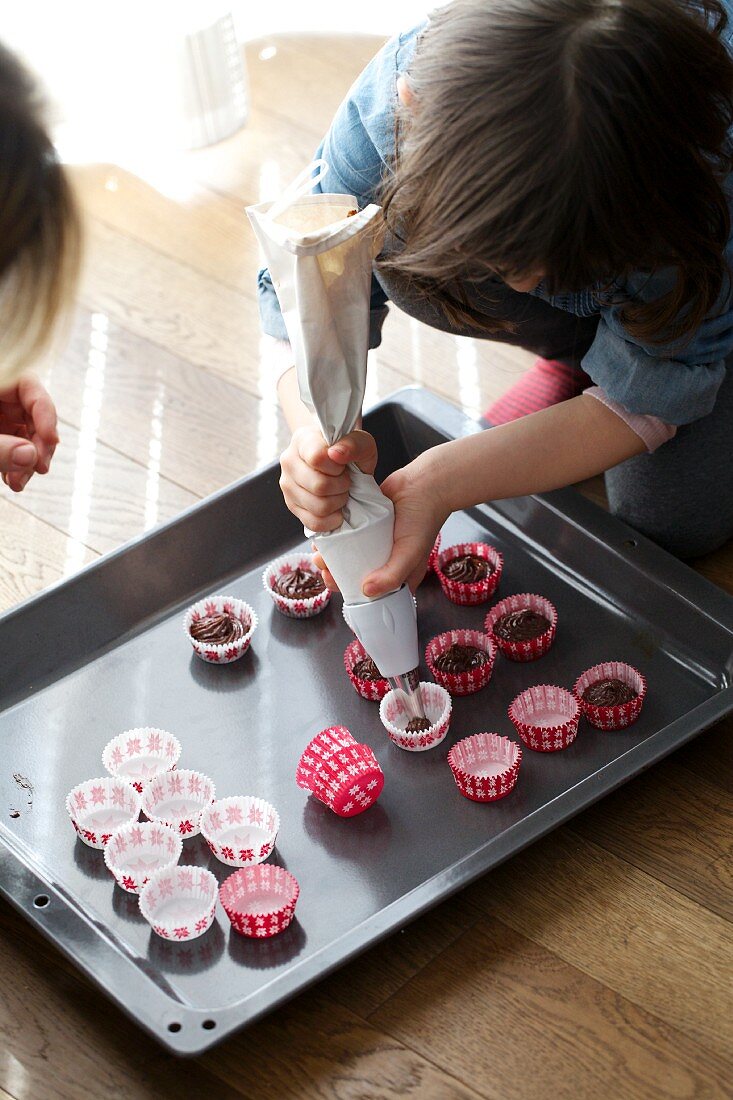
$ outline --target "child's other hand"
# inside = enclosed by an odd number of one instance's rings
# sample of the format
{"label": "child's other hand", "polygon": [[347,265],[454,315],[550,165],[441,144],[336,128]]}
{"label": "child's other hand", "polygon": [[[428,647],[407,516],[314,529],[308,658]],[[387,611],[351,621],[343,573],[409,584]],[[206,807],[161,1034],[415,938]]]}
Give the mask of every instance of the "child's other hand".
{"label": "child's other hand", "polygon": [[15,492],[21,492],[34,473],[44,474],[48,472],[52,458],[58,442],[56,409],[48,393],[35,375],[27,374],[22,376],[16,385],[0,391],[0,472],[6,485]]}
{"label": "child's other hand", "polygon": [[296,430],[288,447],[281,456],[281,471],[280,486],[288,508],[310,530],[323,532],[336,530],[343,521],[342,510],[348,501],[350,480],[347,464],[353,461],[364,473],[373,473],[377,460],[376,443],[370,434],[361,430],[356,430],[329,447],[316,427],[304,427]]}

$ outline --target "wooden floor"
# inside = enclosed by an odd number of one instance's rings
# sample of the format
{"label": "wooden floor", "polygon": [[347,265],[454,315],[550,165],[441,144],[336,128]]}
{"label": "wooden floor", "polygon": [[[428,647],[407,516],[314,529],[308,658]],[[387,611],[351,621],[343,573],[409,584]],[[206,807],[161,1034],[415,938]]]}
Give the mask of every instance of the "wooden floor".
{"label": "wooden floor", "polygon": [[[251,1029],[191,1063],[165,1056],[8,908],[0,903],[0,1099],[250,1097],[260,1100],[393,1098],[699,1098],[730,1095],[733,1067],[732,941],[733,723],[721,725]],[[187,158],[183,169],[148,183],[116,166],[83,167],[73,171],[87,216],[89,246],[86,272],[68,345],[47,372],[63,424],[53,475],[35,480],[23,495],[0,498],[0,607],[6,608],[277,455],[287,440],[270,381],[260,369],[254,280],[258,254],[242,206],[274,195],[308,159],[352,79],[380,44],[378,39],[280,37],[247,46],[253,110],[247,127],[229,142]],[[451,338],[393,314],[370,368],[369,401],[416,380],[477,414],[526,367],[527,357],[503,346]],[[733,592],[733,555],[724,551],[698,564],[711,579]],[[267,61],[258,56],[264,45],[277,47]]]}

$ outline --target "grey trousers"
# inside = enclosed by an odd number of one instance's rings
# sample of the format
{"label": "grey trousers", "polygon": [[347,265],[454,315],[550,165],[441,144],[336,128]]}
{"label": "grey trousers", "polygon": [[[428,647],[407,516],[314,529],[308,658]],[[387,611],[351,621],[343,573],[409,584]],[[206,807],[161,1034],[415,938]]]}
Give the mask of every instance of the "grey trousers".
{"label": "grey trousers", "polygon": [[[644,454],[620,464],[604,474],[611,512],[677,556],[687,559],[715,550],[733,536],[733,355],[713,411],[706,417],[679,428],[675,437],[652,454]],[[386,298],[405,312],[431,326],[458,335],[497,340],[518,346],[545,358],[559,360],[577,368],[593,340],[599,317],[577,317],[530,295],[515,292],[496,279],[468,285],[476,325],[454,330],[435,306],[411,292],[409,283],[376,271],[383,311]],[[486,331],[498,319],[513,322],[513,332]]]}

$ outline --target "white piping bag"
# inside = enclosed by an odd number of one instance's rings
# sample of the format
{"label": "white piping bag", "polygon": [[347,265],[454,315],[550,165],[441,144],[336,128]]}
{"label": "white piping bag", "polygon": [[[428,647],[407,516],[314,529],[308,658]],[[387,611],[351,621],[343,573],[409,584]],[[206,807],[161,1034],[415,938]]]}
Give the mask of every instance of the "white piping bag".
{"label": "white piping bag", "polygon": [[[366,382],[372,261],[382,245],[383,225],[380,206],[372,204],[358,212],[356,198],[344,194],[308,193],[328,170],[324,161],[317,161],[303,171],[277,202],[247,207],[247,213],[264,252],[294,354],[301,399],[315,414],[327,443],[332,444],[352,430],[360,417]],[[388,562],[393,544],[394,511],[392,503],[380,490],[374,478],[350,464],[351,489],[341,528],[325,534],[305,530],[306,537],[315,537],[318,548],[343,595],[345,617],[380,671],[406,693],[412,715],[423,716],[417,685],[419,660],[415,604],[407,586],[375,600],[367,600],[361,588],[366,575]]]}

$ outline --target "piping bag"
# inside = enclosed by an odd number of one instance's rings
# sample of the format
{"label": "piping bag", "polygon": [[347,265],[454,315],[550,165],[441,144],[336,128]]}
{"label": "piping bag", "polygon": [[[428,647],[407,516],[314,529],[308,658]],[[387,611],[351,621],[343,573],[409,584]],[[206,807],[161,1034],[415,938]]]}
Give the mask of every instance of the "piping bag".
{"label": "piping bag", "polygon": [[[266,258],[294,355],[301,400],[314,412],[326,441],[331,445],[355,428],[361,413],[366,383],[372,260],[381,248],[384,227],[380,207],[372,203],[359,212],[356,198],[344,194],[309,193],[329,169],[323,160],[308,166],[277,201],[250,206],[246,210]],[[341,528],[327,533],[304,531],[315,543],[344,598],[344,617],[381,673],[403,695],[410,717],[425,717],[419,690],[419,653],[415,603],[407,585],[371,601],[361,591],[366,575],[388,562],[393,544],[394,512],[392,503],[380,490],[374,478],[349,463],[351,486]]]}

